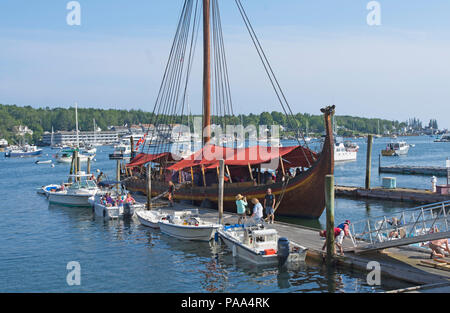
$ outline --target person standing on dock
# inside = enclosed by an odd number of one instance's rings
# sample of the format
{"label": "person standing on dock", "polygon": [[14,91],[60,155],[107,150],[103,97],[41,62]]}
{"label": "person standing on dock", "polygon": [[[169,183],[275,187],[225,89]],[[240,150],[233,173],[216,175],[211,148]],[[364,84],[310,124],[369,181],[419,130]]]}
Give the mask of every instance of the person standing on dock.
{"label": "person standing on dock", "polygon": [[171,207],[175,206],[174,205],[174,201],[173,200],[174,196],[175,186],[172,181],[169,181],[168,199],[170,202]]}
{"label": "person standing on dock", "polygon": [[239,193],[236,197],[236,199],[237,213],[239,217],[238,220],[238,224],[241,224],[242,221],[245,221],[246,217],[246,207],[248,204],[245,197],[240,194]]}
{"label": "person standing on dock", "polygon": [[271,188],[268,188],[264,200],[264,207],[266,211],[267,218],[269,225],[270,223],[273,224],[274,222],[274,215],[275,199],[275,195],[272,194],[272,192]]}

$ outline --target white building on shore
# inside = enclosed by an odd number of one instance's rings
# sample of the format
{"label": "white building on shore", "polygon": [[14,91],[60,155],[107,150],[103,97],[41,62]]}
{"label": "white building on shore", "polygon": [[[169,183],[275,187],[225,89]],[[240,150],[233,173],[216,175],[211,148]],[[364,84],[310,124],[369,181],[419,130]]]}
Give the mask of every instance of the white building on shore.
{"label": "white building on shore", "polygon": [[[118,133],[113,131],[102,131],[98,132],[88,131],[79,131],[79,140],[80,144],[94,144],[105,145],[117,143],[119,139]],[[75,131],[71,132],[65,131],[58,131],[53,134],[53,145],[75,145],[77,141],[77,136]],[[52,135],[49,131],[43,134],[43,143],[50,145],[52,141],[51,139]]]}

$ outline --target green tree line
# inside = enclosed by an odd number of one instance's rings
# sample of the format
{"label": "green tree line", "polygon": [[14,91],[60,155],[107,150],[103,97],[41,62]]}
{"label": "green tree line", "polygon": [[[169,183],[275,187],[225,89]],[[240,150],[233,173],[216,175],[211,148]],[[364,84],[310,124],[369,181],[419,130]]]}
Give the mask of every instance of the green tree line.
{"label": "green tree line", "polygon": [[[33,131],[33,135],[25,138],[28,142],[37,143],[41,140],[43,132],[50,132],[53,125],[54,131],[70,131],[75,130],[75,108],[33,108],[29,106],[4,105],[0,104],[0,138],[4,138],[11,142],[18,142],[22,139],[14,135],[13,127],[20,125],[28,126]],[[324,121],[322,115],[313,115],[306,113],[298,113],[293,116],[287,116],[280,112],[273,111],[257,114],[217,117],[212,117],[212,122],[219,124],[238,124],[242,122],[244,126],[253,125],[280,125],[285,127],[287,133],[295,134],[295,130],[318,134],[324,132]],[[113,125],[117,126],[152,123],[156,120],[163,121],[168,119],[162,116],[156,117],[150,112],[145,112],[141,110],[122,110],[108,109],[78,108],[79,131],[93,131],[93,119],[95,119],[97,126],[104,130]],[[405,122],[392,121],[380,119],[346,116],[335,116],[337,134],[345,136],[371,133],[375,134],[395,131],[407,125]],[[172,123],[181,123],[186,124],[188,119],[184,116],[176,116],[170,119]]]}

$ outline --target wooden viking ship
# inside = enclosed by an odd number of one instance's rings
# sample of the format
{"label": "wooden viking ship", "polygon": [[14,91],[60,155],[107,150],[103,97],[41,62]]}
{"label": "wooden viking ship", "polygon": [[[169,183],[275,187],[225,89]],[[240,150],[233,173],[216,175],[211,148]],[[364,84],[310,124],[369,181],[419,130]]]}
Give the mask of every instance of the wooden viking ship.
{"label": "wooden viking ship", "polygon": [[[122,182],[129,191],[147,193],[147,182],[145,172],[150,163],[152,168],[151,191],[152,198],[167,193],[169,180],[174,181],[177,187],[174,196],[175,200],[186,200],[198,204],[208,202],[211,207],[217,207],[218,197],[218,167],[220,158],[225,161],[227,179],[224,188],[224,210],[234,212],[236,208],[235,199],[237,193],[246,196],[248,200],[255,198],[263,200],[267,189],[270,187],[277,200],[276,214],[290,217],[319,218],[325,207],[324,187],[325,188],[325,175],[334,173],[334,159],[332,119],[335,107],[330,106],[320,110],[324,114],[325,134],[321,152],[315,152],[301,144],[289,147],[264,147],[259,145],[238,148],[222,146],[210,142],[211,138],[211,37],[216,38],[216,42],[221,42],[221,31],[218,27],[218,0],[202,0],[203,15],[203,147],[186,158],[177,161],[170,152],[162,148],[166,143],[155,144],[162,149],[143,150],[126,165],[126,170]],[[186,23],[187,16],[197,15],[197,8],[195,0],[186,0],[182,12],[176,37],[183,32],[183,23]],[[283,175],[283,179],[275,182],[262,180],[264,164],[269,162],[277,164],[279,173]],[[156,106],[161,107],[165,93],[170,93],[163,90],[165,85],[163,81]],[[246,171],[251,180],[244,182],[232,180]],[[287,175],[287,171],[293,168],[303,169],[294,177]],[[163,80],[167,81],[170,75],[171,62],[170,57]],[[245,21],[246,15],[239,0],[235,1]],[[213,17],[213,35],[210,34],[210,20],[211,8]],[[171,53],[175,54],[179,42],[175,38]],[[186,61],[191,58],[191,54],[178,56]],[[160,112],[155,119],[155,128],[162,116]],[[213,45],[220,51],[214,53],[222,53],[221,46]],[[207,180],[211,175],[216,177],[216,181]],[[195,30],[195,19],[191,28]],[[249,32],[254,30],[248,27]]]}

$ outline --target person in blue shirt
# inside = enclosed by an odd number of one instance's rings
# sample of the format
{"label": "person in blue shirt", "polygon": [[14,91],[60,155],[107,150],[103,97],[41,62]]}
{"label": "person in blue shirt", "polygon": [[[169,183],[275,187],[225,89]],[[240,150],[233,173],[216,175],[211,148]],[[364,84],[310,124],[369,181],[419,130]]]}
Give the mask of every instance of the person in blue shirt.
{"label": "person in blue shirt", "polygon": [[246,217],[246,207],[248,204],[245,197],[240,194],[239,193],[236,197],[237,214],[239,215],[238,224],[241,224],[242,221],[245,221]]}

